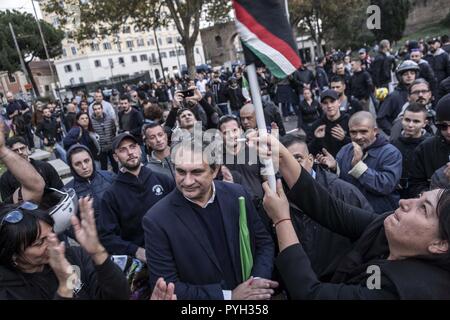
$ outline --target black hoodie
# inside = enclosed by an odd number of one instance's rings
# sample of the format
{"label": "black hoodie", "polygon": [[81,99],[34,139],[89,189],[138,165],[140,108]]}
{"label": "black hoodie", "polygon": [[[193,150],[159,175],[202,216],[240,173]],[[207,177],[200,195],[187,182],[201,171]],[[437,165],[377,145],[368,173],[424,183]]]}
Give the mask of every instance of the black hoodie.
{"label": "black hoodie", "polygon": [[[70,264],[80,267],[81,287],[74,295],[74,299],[82,299],[86,300],[99,299],[117,300],[118,299],[128,299],[130,295],[128,283],[120,268],[113,263],[109,258],[100,266],[95,266],[90,258],[84,250],[79,247],[68,247],[66,250],[66,257]],[[57,293],[58,285],[58,281],[52,269],[47,264],[42,272],[34,273],[24,273],[4,266],[0,266],[0,300],[39,300],[62,299]]]}
{"label": "black hoodie", "polygon": [[145,214],[153,205],[164,197],[175,188],[174,180],[165,175],[155,172],[150,169],[142,166],[140,172],[137,177],[128,172],[120,172],[114,182],[108,190],[106,190],[101,201],[101,213],[99,218],[100,240],[105,247],[111,254],[120,255],[127,255],[134,256],[139,246],[144,248],[144,234],[142,226],[142,219]]}

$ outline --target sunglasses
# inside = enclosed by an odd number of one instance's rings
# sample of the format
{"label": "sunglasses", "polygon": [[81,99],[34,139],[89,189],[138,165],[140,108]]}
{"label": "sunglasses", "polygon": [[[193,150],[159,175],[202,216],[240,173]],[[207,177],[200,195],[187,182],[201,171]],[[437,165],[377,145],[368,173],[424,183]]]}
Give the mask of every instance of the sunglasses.
{"label": "sunglasses", "polygon": [[447,131],[450,125],[446,123],[437,123],[435,124],[437,128],[441,131]]}
{"label": "sunglasses", "polygon": [[0,232],[5,223],[13,224],[16,224],[23,220],[23,211],[20,209],[28,210],[32,211],[38,209],[38,205],[34,203],[26,201],[27,202],[22,203],[20,206],[13,210],[7,213],[3,218],[0,223]]}

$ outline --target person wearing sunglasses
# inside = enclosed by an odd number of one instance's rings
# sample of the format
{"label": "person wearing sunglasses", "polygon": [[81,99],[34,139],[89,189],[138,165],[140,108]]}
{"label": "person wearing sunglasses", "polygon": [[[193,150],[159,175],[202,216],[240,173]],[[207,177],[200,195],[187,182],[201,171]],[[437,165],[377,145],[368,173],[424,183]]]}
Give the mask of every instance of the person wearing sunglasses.
{"label": "person wearing sunglasses", "polygon": [[415,150],[412,164],[410,182],[410,195],[412,196],[420,194],[421,192],[429,189],[430,185],[430,180],[433,174],[440,168],[450,162],[450,94],[448,94],[440,99],[436,108],[436,127],[439,129],[435,136],[422,142]]}
{"label": "person wearing sunglasses", "polygon": [[52,216],[32,202],[25,202],[19,205],[4,205],[0,210],[0,272],[2,276],[0,280],[0,299],[70,299],[74,298],[83,299],[128,299],[129,295],[128,284],[119,267],[115,265],[98,239],[91,199],[84,198],[79,200],[80,218],[72,217],[71,221],[79,247],[66,247],[64,243],[60,243],[53,230],[54,222]]}
{"label": "person wearing sunglasses", "polygon": [[13,176],[16,178],[20,185],[8,199],[1,199],[7,203],[16,203],[22,200],[27,200],[39,202],[41,199],[44,192],[45,182],[42,177],[31,164],[17,153],[6,147],[5,142],[5,137],[4,133],[5,127],[3,121],[0,121],[0,159]]}

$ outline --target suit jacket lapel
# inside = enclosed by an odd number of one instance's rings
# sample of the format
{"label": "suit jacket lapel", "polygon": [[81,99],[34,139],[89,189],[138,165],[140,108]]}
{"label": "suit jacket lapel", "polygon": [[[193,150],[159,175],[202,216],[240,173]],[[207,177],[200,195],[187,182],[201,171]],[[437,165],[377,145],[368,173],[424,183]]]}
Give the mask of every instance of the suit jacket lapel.
{"label": "suit jacket lapel", "polygon": [[234,198],[220,183],[216,183],[216,194],[223,220],[229,253],[231,258],[235,276],[237,283],[242,283],[242,273],[240,261],[239,230],[239,201],[237,197]]}
{"label": "suit jacket lapel", "polygon": [[186,203],[187,201],[183,196],[181,192],[177,190],[174,204],[178,208],[175,212],[177,216],[200,244],[214,264],[222,273],[222,270],[215,254],[211,246],[208,238],[202,227],[194,210]]}

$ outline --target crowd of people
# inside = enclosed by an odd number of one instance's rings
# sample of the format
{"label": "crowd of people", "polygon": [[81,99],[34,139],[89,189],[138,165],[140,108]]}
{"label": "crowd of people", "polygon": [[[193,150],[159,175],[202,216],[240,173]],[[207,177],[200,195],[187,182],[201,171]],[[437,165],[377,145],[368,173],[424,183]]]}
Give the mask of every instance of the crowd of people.
{"label": "crowd of people", "polygon": [[[255,107],[248,91],[245,66],[199,73],[194,78],[184,77],[147,84],[127,85],[108,96],[99,88],[91,98],[78,91],[70,101],[29,104],[9,94],[0,132],[0,158],[8,169],[0,178],[1,195],[4,203],[0,209],[0,299],[213,299],[217,300],[320,299],[450,299],[450,192],[450,43],[447,35],[427,41],[409,41],[398,55],[393,54],[388,40],[381,41],[372,57],[366,47],[353,53],[333,51],[317,59],[315,69],[303,66],[285,79],[275,79],[264,66],[258,66],[257,74],[267,128],[258,130]],[[33,149],[45,149],[69,165],[73,179],[64,185],[55,169],[46,162],[30,159]],[[270,158],[277,164],[277,190],[269,189],[265,167]],[[243,266],[242,234],[246,234],[251,256],[249,274]],[[373,265],[382,270],[375,289],[369,285]],[[286,133],[285,122],[297,118],[297,128]],[[245,200],[244,209],[238,201],[242,196]]]}

